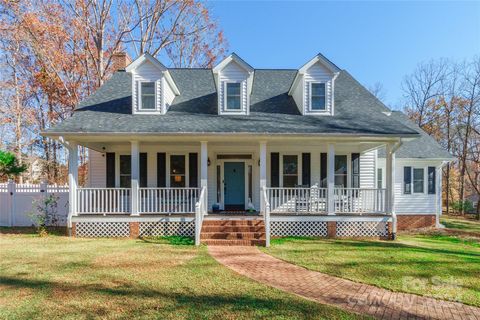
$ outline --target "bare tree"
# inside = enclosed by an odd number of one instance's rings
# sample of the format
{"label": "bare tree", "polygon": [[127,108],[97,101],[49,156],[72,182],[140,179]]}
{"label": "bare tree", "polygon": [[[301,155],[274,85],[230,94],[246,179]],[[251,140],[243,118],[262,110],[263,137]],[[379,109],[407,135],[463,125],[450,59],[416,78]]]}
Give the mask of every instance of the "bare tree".
{"label": "bare tree", "polygon": [[386,97],[386,90],[381,82],[375,82],[374,84],[368,87],[368,89],[375,97],[381,101],[385,101],[384,100]]}

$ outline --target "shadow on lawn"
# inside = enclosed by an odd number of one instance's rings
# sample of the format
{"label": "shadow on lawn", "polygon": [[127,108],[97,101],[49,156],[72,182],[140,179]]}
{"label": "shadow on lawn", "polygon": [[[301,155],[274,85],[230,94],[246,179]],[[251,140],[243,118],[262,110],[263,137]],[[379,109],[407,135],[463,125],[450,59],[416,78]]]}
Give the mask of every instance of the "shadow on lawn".
{"label": "shadow on lawn", "polygon": [[[300,250],[292,248],[293,251],[304,252],[313,252],[322,250],[322,243],[325,242],[330,246],[339,247],[343,247],[347,249],[363,248],[374,249],[404,249],[421,253],[432,253],[454,255],[468,257],[480,257],[480,253],[465,252],[445,249],[428,248],[396,242],[359,240],[347,239],[340,240],[336,239],[327,240],[320,238],[314,238],[289,237],[285,238],[274,239],[271,245],[283,245],[281,244],[300,242],[304,244],[309,244],[314,245],[316,241],[318,244],[318,249],[306,250]],[[428,238],[424,239],[428,241]]]}
{"label": "shadow on lawn", "polygon": [[[185,311],[185,307],[189,307],[188,313],[198,315],[210,310],[219,313],[227,311],[241,312],[254,310],[261,313],[265,311],[275,312],[276,316],[281,316],[284,311],[288,314],[291,312],[300,313],[303,318],[316,318],[324,312],[328,317],[331,313],[328,309],[322,310],[315,308],[305,301],[288,301],[288,299],[282,299],[267,297],[262,297],[246,294],[211,294],[193,293],[189,287],[188,292],[181,292],[174,290],[157,290],[150,288],[135,286],[123,283],[121,287],[109,288],[100,284],[82,285],[74,285],[50,281],[0,276],[0,284],[16,289],[28,288],[37,290],[48,289],[57,289],[67,293],[74,293],[77,298],[79,293],[96,294],[121,298],[127,297],[137,299],[155,299],[151,303],[151,310],[166,312],[174,312]],[[75,311],[84,314],[91,314],[100,315],[99,310],[86,303],[83,311],[81,306],[75,304]],[[128,312],[135,313],[137,309],[145,309],[145,301],[137,306],[130,304]],[[163,306],[159,309],[155,301],[167,303],[167,307]],[[107,308],[100,303],[98,309]]]}
{"label": "shadow on lawn", "polygon": [[[31,226],[32,227],[0,227],[0,234],[4,235],[11,234],[37,235],[37,231],[35,227]],[[47,227],[47,232],[52,235],[61,236],[66,236],[68,235],[67,228],[65,227]]]}

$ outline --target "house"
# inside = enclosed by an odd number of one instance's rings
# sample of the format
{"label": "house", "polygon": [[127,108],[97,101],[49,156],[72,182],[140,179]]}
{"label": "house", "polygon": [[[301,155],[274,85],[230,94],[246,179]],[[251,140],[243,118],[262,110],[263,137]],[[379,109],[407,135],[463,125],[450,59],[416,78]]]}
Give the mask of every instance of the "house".
{"label": "house", "polygon": [[[149,54],[143,54],[130,64],[125,54],[117,54],[115,62],[121,68],[100,88],[77,107],[72,116],[42,134],[61,141],[69,148],[70,211],[69,225],[76,236],[194,235],[197,244],[268,244],[271,236],[375,237],[394,238],[397,228],[435,226],[441,213],[441,168],[452,157],[399,112],[391,112],[350,75],[319,53],[298,70],[270,69],[255,69],[235,54],[231,54],[212,69],[168,68]],[[89,176],[87,185],[78,187],[77,148],[79,144],[89,149]]]}

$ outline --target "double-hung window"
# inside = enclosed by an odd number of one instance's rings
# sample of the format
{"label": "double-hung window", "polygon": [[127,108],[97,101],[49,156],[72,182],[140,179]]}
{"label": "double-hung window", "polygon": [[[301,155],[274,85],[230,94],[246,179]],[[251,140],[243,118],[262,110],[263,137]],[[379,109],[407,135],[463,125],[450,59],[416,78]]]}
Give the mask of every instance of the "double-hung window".
{"label": "double-hung window", "polygon": [[120,178],[120,187],[123,188],[131,188],[131,156],[129,155],[120,155],[120,170],[119,174]]}
{"label": "double-hung window", "polygon": [[326,109],[326,88],[325,83],[321,83],[313,82],[315,83],[311,83],[311,95],[310,93],[311,110],[316,111],[322,111]]}
{"label": "double-hung window", "polygon": [[424,169],[422,168],[413,168],[413,193],[424,193]]}
{"label": "double-hung window", "polygon": [[183,155],[171,155],[170,158],[170,186],[173,187],[185,187],[186,185],[186,165],[185,156]]}
{"label": "double-hung window", "polygon": [[156,109],[155,98],[155,82],[140,82],[140,88],[139,92],[140,98],[140,104],[139,109],[142,110],[154,110]]}
{"label": "double-hung window", "polygon": [[298,185],[298,156],[296,155],[284,155],[283,158],[283,187],[294,187]]}
{"label": "double-hung window", "polygon": [[233,83],[227,82],[226,85],[226,110],[233,111],[237,111],[241,110],[241,83]]}

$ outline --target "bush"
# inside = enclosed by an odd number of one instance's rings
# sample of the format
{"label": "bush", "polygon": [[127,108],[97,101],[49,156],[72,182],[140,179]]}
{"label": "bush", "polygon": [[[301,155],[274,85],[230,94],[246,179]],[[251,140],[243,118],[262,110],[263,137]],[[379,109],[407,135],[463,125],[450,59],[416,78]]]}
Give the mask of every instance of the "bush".
{"label": "bush", "polygon": [[458,200],[460,201],[454,201],[451,205],[453,210],[458,213],[463,212],[472,212],[474,208],[473,203],[469,200],[462,201]]}
{"label": "bush", "polygon": [[30,218],[37,229],[37,233],[41,236],[46,236],[48,233],[46,227],[49,226],[58,226],[59,221],[58,212],[58,203],[59,197],[52,194],[47,196],[33,202],[33,211],[29,214]]}

